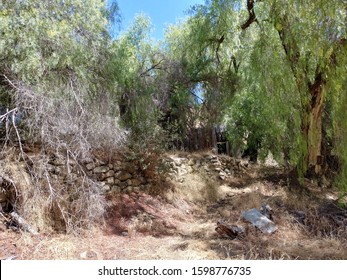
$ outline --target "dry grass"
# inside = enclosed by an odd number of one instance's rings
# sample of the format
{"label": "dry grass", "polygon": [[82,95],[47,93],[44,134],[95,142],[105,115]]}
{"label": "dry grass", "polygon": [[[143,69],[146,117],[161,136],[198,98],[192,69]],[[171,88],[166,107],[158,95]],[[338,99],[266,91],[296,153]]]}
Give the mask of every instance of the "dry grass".
{"label": "dry grass", "polygon": [[[16,193],[16,197],[13,201],[14,210],[22,216],[29,224],[34,225],[38,231],[47,232],[54,231],[68,233],[77,233],[82,229],[87,227],[91,224],[102,221],[105,209],[105,200],[101,193],[100,187],[93,181],[85,177],[78,178],[72,177],[70,173],[65,169],[64,176],[53,176],[47,169],[49,157],[40,155],[35,158],[35,163],[31,165],[24,161],[14,160],[7,156],[5,160],[1,161],[0,174],[6,174],[12,180]],[[68,166],[61,166],[62,170]]]}
{"label": "dry grass", "polygon": [[[304,191],[287,185],[280,170],[274,169],[265,171],[273,174],[264,176],[264,171],[255,166],[244,174],[224,182],[211,177],[206,177],[204,172],[191,174],[185,177],[184,183],[171,182],[166,185],[168,189],[161,189],[161,193],[156,195],[137,192],[109,197],[106,223],[104,227],[86,231],[78,236],[62,235],[41,236],[39,240],[29,235],[6,232],[0,233],[3,237],[11,238],[17,246],[5,248],[5,243],[1,241],[0,248],[4,248],[9,252],[15,250],[18,257],[24,259],[194,259],[267,259],[271,260],[294,259],[347,259],[347,242],[346,231],[343,227],[336,225],[330,217],[334,211],[340,210],[328,205],[333,201],[327,201],[326,192],[333,193],[333,190],[311,192],[312,185],[306,186]],[[264,202],[270,205],[274,212],[274,221],[278,227],[277,231],[270,235],[262,233],[241,218],[242,211],[252,208],[259,208]],[[223,219],[228,223],[243,226],[246,230],[244,236],[232,240],[218,235],[215,231],[216,223],[219,219]],[[300,222],[294,211],[302,211],[306,218]]]}
{"label": "dry grass", "polygon": [[164,191],[162,195],[170,201],[181,200],[183,199],[187,201],[195,203],[199,203],[214,202],[222,198],[222,191],[219,185],[214,178],[207,177],[207,174],[188,174],[184,176],[184,180],[181,184],[173,181],[170,182],[176,186],[169,191],[170,192]]}

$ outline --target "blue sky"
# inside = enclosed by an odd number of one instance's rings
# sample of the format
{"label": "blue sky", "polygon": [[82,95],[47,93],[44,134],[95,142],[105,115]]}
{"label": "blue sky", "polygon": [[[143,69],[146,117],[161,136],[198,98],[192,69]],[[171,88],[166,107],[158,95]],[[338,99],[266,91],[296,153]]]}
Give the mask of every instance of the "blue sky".
{"label": "blue sky", "polygon": [[192,5],[197,4],[204,4],[205,0],[117,0],[122,18],[121,26],[121,30],[125,30],[130,23],[134,20],[135,15],[140,13],[144,13],[150,16],[154,29],[155,29],[152,35],[157,40],[163,39],[166,25],[174,23],[179,19],[187,16],[186,12],[188,8]]}

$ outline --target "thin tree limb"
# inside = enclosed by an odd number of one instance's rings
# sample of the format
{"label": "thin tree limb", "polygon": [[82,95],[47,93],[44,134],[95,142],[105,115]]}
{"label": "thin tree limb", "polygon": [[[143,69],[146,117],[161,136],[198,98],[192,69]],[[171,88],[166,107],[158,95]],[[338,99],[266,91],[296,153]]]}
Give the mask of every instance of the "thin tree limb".
{"label": "thin tree limb", "polygon": [[241,25],[241,28],[244,30],[248,28],[253,22],[258,22],[254,11],[254,0],[247,0],[247,8],[249,16],[246,22]]}
{"label": "thin tree limb", "polygon": [[145,71],[140,74],[141,78],[142,77],[148,74],[151,70],[158,69],[162,69],[158,67],[164,60],[165,59],[161,59],[159,62],[153,65],[149,68],[145,70]]}
{"label": "thin tree limb", "polygon": [[12,115],[12,124],[16,132],[18,142],[21,153],[22,158],[24,159],[24,153],[22,145],[22,141],[21,140],[20,135],[15,122],[15,118],[16,114],[14,112]]}
{"label": "thin tree limb", "polygon": [[6,118],[12,113],[18,110],[18,108],[17,107],[9,111],[2,115],[0,115],[0,123],[2,121]]}

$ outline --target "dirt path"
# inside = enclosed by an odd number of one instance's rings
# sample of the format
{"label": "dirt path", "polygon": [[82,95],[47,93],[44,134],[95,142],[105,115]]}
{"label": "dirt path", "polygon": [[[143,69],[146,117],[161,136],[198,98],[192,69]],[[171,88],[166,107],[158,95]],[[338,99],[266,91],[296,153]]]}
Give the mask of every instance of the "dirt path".
{"label": "dirt path", "polygon": [[[42,234],[36,238],[26,233],[18,233],[2,228],[0,234],[0,259],[14,255],[18,259],[227,259],[347,259],[347,236],[345,224],[337,225],[332,216],[332,212],[338,210],[321,210],[324,205],[332,205],[332,199],[336,198],[336,194],[331,190],[319,189],[310,182],[306,182],[305,188],[294,188],[288,184],[288,178],[275,168],[261,168],[257,166],[252,166],[243,172],[222,181],[216,176],[207,176],[201,173],[186,174],[183,182],[172,182],[156,194],[137,192],[119,195],[109,198],[109,208],[104,225],[76,235],[52,234]],[[264,234],[240,218],[242,211],[259,207],[264,203],[271,205],[278,230],[272,235]],[[244,227],[247,232],[240,238],[232,239],[219,235],[215,230],[218,220]]]}

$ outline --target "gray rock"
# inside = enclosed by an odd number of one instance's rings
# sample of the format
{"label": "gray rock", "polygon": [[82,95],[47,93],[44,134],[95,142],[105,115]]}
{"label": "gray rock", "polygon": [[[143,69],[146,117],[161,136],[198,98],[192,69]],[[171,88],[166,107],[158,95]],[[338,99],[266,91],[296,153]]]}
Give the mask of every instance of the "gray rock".
{"label": "gray rock", "polygon": [[224,171],[220,171],[219,174],[219,178],[223,180],[225,180],[227,176],[227,175]]}
{"label": "gray rock", "polygon": [[217,157],[214,155],[207,155],[204,157],[208,160],[216,159]]}
{"label": "gray rock", "polygon": [[177,166],[181,166],[182,162],[182,159],[180,158],[176,158],[175,157],[174,162],[176,165]]}
{"label": "gray rock", "polygon": [[123,182],[124,181],[128,180],[128,179],[132,178],[132,175],[130,173],[123,171],[122,171],[117,175],[117,179],[118,179]]}
{"label": "gray rock", "polygon": [[126,189],[128,185],[127,184],[126,182],[120,182],[118,185],[119,187],[122,191]]}
{"label": "gray rock", "polygon": [[180,172],[180,168],[176,166],[175,165],[172,169],[173,172],[177,174]]}
{"label": "gray rock", "polygon": [[93,159],[91,158],[87,158],[89,157],[82,159],[81,162],[82,164],[86,164],[93,163]]}
{"label": "gray rock", "polygon": [[95,166],[93,162],[86,164],[85,166],[88,171],[91,171]]}
{"label": "gray rock", "polygon": [[106,162],[105,162],[101,160],[97,160],[97,162],[99,166],[106,165],[107,165]]}
{"label": "gray rock", "polygon": [[130,187],[127,187],[125,191],[126,193],[130,193],[133,192],[134,188],[133,190],[133,187],[129,186]]}
{"label": "gray rock", "polygon": [[187,174],[188,174],[188,172],[186,168],[181,168],[179,172],[179,176],[183,176]]}
{"label": "gray rock", "polygon": [[113,165],[113,169],[116,173],[117,172],[121,170],[122,170],[122,165],[118,164],[120,165],[117,164],[115,164]]}
{"label": "gray rock", "polygon": [[97,166],[99,167],[95,167],[93,170],[94,173],[96,174],[101,173],[105,173],[109,171],[109,167],[107,166]]}
{"label": "gray rock", "polygon": [[140,185],[141,185],[142,181],[141,183],[141,180],[137,179],[133,179],[131,180],[132,186],[136,187]]}
{"label": "gray rock", "polygon": [[119,179],[114,178],[114,185],[119,185],[121,182]]}
{"label": "gray rock", "polygon": [[106,179],[106,183],[110,185],[113,185],[115,180],[114,181],[114,177],[109,177]]}
{"label": "gray rock", "polygon": [[104,173],[102,177],[104,178],[102,179],[110,178],[108,177],[113,177],[115,173],[114,172],[113,170],[111,170],[107,171],[106,173]]}
{"label": "gray rock", "polygon": [[102,192],[106,193],[110,191],[111,189],[112,188],[108,185],[104,185],[101,190],[102,190]]}
{"label": "gray rock", "polygon": [[89,250],[91,251],[86,251],[80,254],[80,257],[83,259],[93,259],[97,258],[97,254],[93,251]]}

